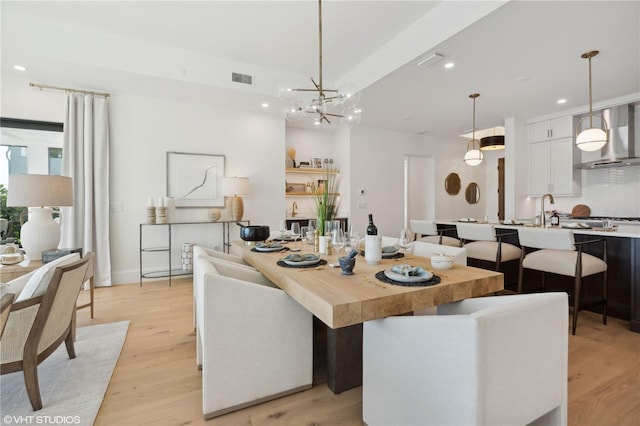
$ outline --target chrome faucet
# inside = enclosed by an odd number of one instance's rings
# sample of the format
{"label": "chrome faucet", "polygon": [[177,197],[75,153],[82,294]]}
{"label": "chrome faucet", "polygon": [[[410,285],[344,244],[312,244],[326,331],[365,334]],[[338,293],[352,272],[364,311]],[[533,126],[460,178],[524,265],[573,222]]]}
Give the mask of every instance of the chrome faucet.
{"label": "chrome faucet", "polygon": [[297,215],[297,207],[298,207],[296,202],[294,201],[292,205],[292,211],[291,216],[294,217]]}
{"label": "chrome faucet", "polygon": [[540,222],[542,228],[545,228],[546,224],[546,220],[545,211],[544,201],[546,197],[549,197],[550,203],[550,204],[554,204],[554,199],[552,195],[553,194],[548,193],[544,195],[543,195],[541,199],[541,218]]}

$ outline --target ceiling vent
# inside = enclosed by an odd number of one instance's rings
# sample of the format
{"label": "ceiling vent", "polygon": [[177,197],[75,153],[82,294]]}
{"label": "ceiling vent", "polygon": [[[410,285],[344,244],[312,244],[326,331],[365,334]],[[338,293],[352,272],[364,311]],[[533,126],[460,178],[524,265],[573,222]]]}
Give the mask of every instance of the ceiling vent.
{"label": "ceiling vent", "polygon": [[441,53],[433,52],[422,57],[417,60],[416,61],[416,65],[419,67],[428,67],[440,61],[444,57]]}
{"label": "ceiling vent", "polygon": [[253,76],[251,75],[244,74],[233,72],[232,73],[232,81],[237,83],[249,85],[253,85]]}

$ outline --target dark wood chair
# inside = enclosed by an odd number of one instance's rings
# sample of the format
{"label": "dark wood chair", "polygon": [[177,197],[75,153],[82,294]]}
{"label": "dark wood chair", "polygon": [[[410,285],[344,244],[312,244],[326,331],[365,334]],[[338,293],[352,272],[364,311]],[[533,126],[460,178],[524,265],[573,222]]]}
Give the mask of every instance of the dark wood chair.
{"label": "dark wood chair", "polygon": [[85,257],[69,265],[57,267],[44,294],[15,303],[11,307],[5,331],[0,342],[0,375],[23,370],[27,393],[34,411],[41,409],[42,403],[38,380],[38,365],[47,358],[64,342],[70,359],[75,358],[72,320],[79,292],[86,279],[90,263],[93,259],[93,253],[88,253]]}

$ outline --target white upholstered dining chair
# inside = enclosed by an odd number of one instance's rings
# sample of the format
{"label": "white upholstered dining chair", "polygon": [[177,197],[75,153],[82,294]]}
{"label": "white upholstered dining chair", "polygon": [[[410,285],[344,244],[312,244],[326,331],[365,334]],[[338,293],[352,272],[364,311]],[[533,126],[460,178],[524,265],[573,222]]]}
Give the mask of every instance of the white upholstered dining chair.
{"label": "white upholstered dining chair", "polygon": [[429,220],[410,219],[410,225],[412,230],[415,234],[418,241],[429,242],[429,243],[459,247],[460,245],[460,240],[451,236],[443,235],[450,230],[455,230],[455,227],[445,228],[439,230],[435,221]]}
{"label": "white upholstered dining chair", "polygon": [[195,259],[197,279],[203,284],[199,287],[197,340],[198,352],[202,365],[203,411],[205,418],[211,418],[289,394],[310,388],[312,384],[313,355],[312,314],[263,276],[260,272],[234,264],[200,256]]}
{"label": "white upholstered dining chair", "polygon": [[[522,294],[524,290],[524,269],[530,269],[574,278],[574,286],[572,296],[573,315],[572,322],[572,335],[576,332],[578,311],[584,307],[581,302],[583,278],[591,275],[602,274],[602,298],[589,305],[602,305],[603,324],[606,324],[607,316],[607,294],[608,290],[607,263],[607,245],[605,239],[595,239],[578,243],[575,242],[573,231],[566,229],[540,229],[520,228],[518,231],[519,239],[522,249],[518,279],[518,292]],[[602,246],[602,258],[583,252],[583,245],[597,243]],[[541,281],[544,289],[544,276]]]}
{"label": "white upholstered dining chair", "polygon": [[439,306],[437,315],[391,317],[365,322],[363,333],[363,420],[368,426],[385,425],[522,425],[530,424],[567,425],[568,306],[566,293],[536,294],[474,298]]}

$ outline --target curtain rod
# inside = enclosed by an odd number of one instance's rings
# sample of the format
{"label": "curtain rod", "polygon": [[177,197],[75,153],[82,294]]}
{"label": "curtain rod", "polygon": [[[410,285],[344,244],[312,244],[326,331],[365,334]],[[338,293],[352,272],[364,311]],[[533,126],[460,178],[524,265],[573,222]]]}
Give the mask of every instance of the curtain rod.
{"label": "curtain rod", "polygon": [[29,86],[40,89],[46,89],[59,90],[67,92],[74,92],[84,94],[88,94],[96,96],[102,96],[106,98],[112,96],[108,93],[103,93],[76,89],[60,87],[40,84],[34,83],[29,83]]}

